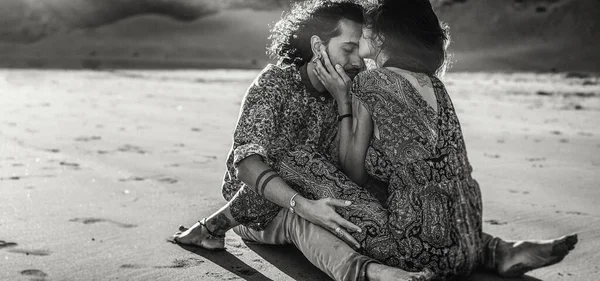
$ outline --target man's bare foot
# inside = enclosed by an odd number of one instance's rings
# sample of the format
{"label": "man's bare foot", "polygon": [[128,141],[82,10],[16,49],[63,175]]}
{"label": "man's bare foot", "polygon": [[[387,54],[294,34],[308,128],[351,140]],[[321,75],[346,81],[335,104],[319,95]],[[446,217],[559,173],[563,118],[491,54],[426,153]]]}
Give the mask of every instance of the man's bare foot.
{"label": "man's bare foot", "polygon": [[569,252],[574,249],[578,239],[577,235],[571,235],[552,240],[528,241],[511,241],[513,242],[500,241],[496,249],[496,254],[497,260],[496,267],[500,276],[507,277],[517,277],[521,276],[527,272],[536,269],[552,265],[562,261]]}
{"label": "man's bare foot", "polygon": [[204,225],[199,222],[188,228],[181,226],[179,227],[179,231],[173,235],[173,240],[177,243],[198,246],[210,250],[225,250],[224,241],[224,236],[216,236],[212,235],[205,225]]}
{"label": "man's bare foot", "polygon": [[400,281],[424,281],[433,280],[434,274],[430,269],[425,269],[421,272],[408,272],[401,269],[387,266],[381,264],[373,263],[368,263],[366,271],[367,279],[371,281],[385,281],[389,280]]}

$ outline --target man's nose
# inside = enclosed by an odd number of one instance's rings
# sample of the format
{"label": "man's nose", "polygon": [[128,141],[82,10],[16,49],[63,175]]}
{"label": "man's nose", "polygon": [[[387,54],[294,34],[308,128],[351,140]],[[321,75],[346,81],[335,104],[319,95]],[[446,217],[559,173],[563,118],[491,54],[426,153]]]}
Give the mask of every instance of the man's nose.
{"label": "man's nose", "polygon": [[364,65],[364,60],[357,55],[353,55],[351,60],[351,64],[354,68],[358,69],[362,69]]}

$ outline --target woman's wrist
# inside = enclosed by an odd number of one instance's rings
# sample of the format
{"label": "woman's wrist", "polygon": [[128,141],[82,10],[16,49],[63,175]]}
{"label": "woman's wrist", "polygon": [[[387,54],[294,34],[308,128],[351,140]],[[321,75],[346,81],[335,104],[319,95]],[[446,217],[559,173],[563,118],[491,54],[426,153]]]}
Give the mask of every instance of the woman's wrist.
{"label": "woman's wrist", "polygon": [[340,102],[338,102],[338,115],[352,114],[352,101],[349,99],[348,99]]}

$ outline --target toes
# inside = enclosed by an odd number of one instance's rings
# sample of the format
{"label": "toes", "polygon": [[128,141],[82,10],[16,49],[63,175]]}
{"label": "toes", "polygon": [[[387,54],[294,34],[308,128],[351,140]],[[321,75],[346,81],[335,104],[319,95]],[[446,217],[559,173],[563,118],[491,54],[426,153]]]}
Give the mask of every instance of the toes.
{"label": "toes", "polygon": [[555,243],[552,248],[551,255],[554,256],[565,256],[570,251],[574,249],[578,241],[578,237],[576,233],[575,235],[571,235],[555,241]]}
{"label": "toes", "polygon": [[566,255],[569,251],[569,248],[567,244],[565,243],[559,243],[561,244],[557,244],[553,245],[552,249],[551,256],[558,256],[558,257]]}
{"label": "toes", "polygon": [[575,235],[571,235],[566,237],[566,243],[570,246],[575,246],[573,245],[577,244],[578,240],[578,236],[576,233]]}

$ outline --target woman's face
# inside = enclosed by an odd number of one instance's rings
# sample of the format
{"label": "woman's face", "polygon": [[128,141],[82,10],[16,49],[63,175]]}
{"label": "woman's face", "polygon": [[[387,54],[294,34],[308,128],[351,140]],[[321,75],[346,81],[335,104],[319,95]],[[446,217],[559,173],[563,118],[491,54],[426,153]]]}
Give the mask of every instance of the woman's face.
{"label": "woman's face", "polygon": [[374,41],[374,37],[372,35],[372,30],[364,25],[362,31],[362,35],[359,41],[359,56],[364,59],[371,59],[375,60],[376,57],[380,50],[379,49]]}

